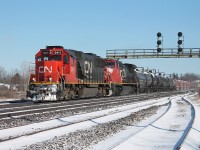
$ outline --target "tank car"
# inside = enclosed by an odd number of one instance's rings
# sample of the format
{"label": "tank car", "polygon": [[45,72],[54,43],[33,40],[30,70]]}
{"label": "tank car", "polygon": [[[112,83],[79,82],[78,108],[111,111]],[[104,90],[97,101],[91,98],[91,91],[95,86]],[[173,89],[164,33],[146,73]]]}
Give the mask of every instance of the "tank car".
{"label": "tank car", "polygon": [[155,73],[152,72],[152,70],[150,70],[147,72],[151,75],[152,81],[151,92],[157,92],[158,88],[157,90],[158,85],[159,81],[158,83],[158,78]]}
{"label": "tank car", "polygon": [[161,73],[156,73],[158,74],[154,74],[156,75],[158,80],[157,91],[163,91],[164,89],[164,81],[163,77]]}
{"label": "tank car", "polygon": [[150,73],[146,72],[145,73],[143,69],[141,70],[140,70],[137,68],[135,69],[136,73],[136,78],[139,85],[139,92],[150,92],[151,86],[152,88],[153,81]]}

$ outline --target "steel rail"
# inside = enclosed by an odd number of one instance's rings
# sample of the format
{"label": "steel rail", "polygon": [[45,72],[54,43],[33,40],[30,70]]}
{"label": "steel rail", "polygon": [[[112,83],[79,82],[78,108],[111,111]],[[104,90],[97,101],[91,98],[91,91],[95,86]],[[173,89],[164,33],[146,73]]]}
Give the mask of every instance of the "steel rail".
{"label": "steel rail", "polygon": [[[44,105],[40,106],[36,105],[37,106],[33,105],[33,108],[29,107],[22,108],[20,107],[15,110],[1,110],[0,117],[1,118],[0,120],[3,119],[8,118],[6,119],[12,118],[15,116],[16,118],[19,114],[20,116],[25,115],[31,115],[35,113],[44,113],[50,111],[60,111],[70,109],[74,109],[88,106],[88,107],[92,107],[91,104],[93,104],[93,106],[98,105],[102,103],[106,104],[105,105],[109,104],[122,102],[123,103],[129,103],[135,101],[140,101],[143,99],[145,100],[150,98],[154,98],[162,96],[169,96],[167,95],[171,93],[164,93],[166,94],[160,93],[156,95],[140,95],[139,97],[137,96],[127,96],[122,100],[123,97],[115,97],[103,99],[103,98],[97,101],[94,101],[94,99],[83,101],[72,101],[75,102],[71,104],[67,103],[63,104],[63,103],[58,104],[55,106],[51,106],[56,104],[52,103],[48,106]],[[124,101],[125,100],[127,101]]]}
{"label": "steel rail", "polygon": [[157,118],[150,123],[146,126],[143,127],[143,128],[132,134],[131,134],[122,140],[116,143],[109,148],[107,149],[110,150],[111,150],[121,144],[126,141],[133,136],[137,134],[147,128],[152,124],[155,122],[168,112],[171,107],[171,101],[172,100],[168,99],[169,100],[167,109],[164,111],[166,112],[164,112]]}
{"label": "steel rail", "polygon": [[191,119],[188,124],[186,128],[181,137],[175,145],[174,148],[174,150],[180,149],[184,141],[188,134],[191,129],[195,119],[195,109],[192,103],[191,103],[183,97],[182,96],[182,100],[183,100],[191,106]]}
{"label": "steel rail", "polygon": [[[107,116],[119,113],[124,112],[135,109],[139,109],[137,110],[140,111],[142,110],[137,108],[148,109],[146,108],[141,108],[147,106],[149,107],[147,108],[150,108],[157,104],[159,102],[153,102],[151,103],[150,103],[146,105],[137,106],[137,105],[134,107],[128,108],[124,110],[120,110],[116,112],[116,111],[109,112],[109,113],[105,115],[105,114],[89,118],[83,120],[81,119],[77,121],[68,123],[69,124],[58,125],[60,126],[52,127],[47,129],[43,129],[39,131],[34,131],[30,133],[23,133],[23,134],[11,137],[11,136],[6,138],[0,139],[0,142],[3,142],[16,139],[21,137],[24,136],[28,136],[40,133],[47,131],[48,131],[64,127],[77,124],[80,123],[93,120],[94,119],[96,119]],[[168,101],[167,103],[169,103]]]}

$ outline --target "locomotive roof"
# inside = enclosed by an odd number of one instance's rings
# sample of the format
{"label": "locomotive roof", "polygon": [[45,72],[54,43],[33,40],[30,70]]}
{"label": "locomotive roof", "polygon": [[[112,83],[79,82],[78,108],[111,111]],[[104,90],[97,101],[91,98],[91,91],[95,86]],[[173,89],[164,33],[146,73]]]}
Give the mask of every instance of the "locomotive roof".
{"label": "locomotive roof", "polygon": [[80,59],[82,54],[87,55],[94,57],[96,57],[100,58],[102,57],[95,55],[97,54],[91,53],[84,53],[84,52],[71,49],[65,49],[72,57]]}
{"label": "locomotive roof", "polygon": [[74,51],[76,50],[70,49],[65,49],[65,51],[67,51],[72,57],[77,58]]}
{"label": "locomotive roof", "polygon": [[63,46],[46,46],[46,49],[51,49],[58,48],[62,48],[63,50]]}
{"label": "locomotive roof", "polygon": [[125,63],[124,65],[128,67],[135,68],[133,69],[137,68],[137,66],[133,64],[131,64]]}

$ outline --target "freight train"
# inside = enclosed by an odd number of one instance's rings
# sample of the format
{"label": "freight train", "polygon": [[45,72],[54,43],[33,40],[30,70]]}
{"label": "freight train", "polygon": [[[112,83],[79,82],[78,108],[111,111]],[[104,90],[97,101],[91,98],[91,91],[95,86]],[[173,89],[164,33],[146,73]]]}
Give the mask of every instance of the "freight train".
{"label": "freight train", "polygon": [[176,84],[174,80],[170,77],[166,77],[159,73],[154,73],[151,71],[145,71],[142,69],[138,69],[136,65],[124,63],[124,64],[120,61],[113,59],[105,59],[100,57],[95,54],[91,53],[86,53],[70,49],[65,49],[61,46],[46,46],[46,49],[40,49],[39,51],[35,56],[35,69],[34,73],[30,74],[30,79],[27,92],[27,98],[28,98],[34,101],[51,101],[73,99],[81,98],[98,97],[108,96],[115,95],[120,95],[135,94],[147,92],[170,91],[175,90]]}

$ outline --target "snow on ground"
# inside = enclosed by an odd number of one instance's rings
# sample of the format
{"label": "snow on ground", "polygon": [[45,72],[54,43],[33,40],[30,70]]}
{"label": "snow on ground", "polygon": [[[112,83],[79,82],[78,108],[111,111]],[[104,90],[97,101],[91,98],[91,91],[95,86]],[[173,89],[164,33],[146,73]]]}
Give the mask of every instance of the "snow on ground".
{"label": "snow on ground", "polygon": [[0,87],[5,87],[9,89],[10,87],[10,85],[8,84],[0,83]]}
{"label": "snow on ground", "polygon": [[7,99],[3,98],[2,100],[0,97],[0,105],[5,105],[10,104],[10,102],[18,101],[15,99],[9,99],[9,98]]}
{"label": "snow on ground", "polygon": [[[52,120],[39,123],[36,123],[24,126],[0,130],[0,139],[4,139],[10,137],[15,137],[18,135],[23,135],[26,133],[33,133],[33,132],[50,128],[62,125],[65,125],[79,121],[84,120],[91,118],[92,120],[86,121],[87,122],[78,123],[75,125],[71,125],[63,127],[48,131],[41,132],[30,136],[29,137],[25,136],[15,139],[3,142],[0,143],[0,148],[3,149],[14,149],[29,145],[50,139],[56,136],[60,136],[75,131],[83,129],[92,127],[92,126],[96,125],[96,122],[101,123],[103,123],[127,116],[134,112],[138,111],[142,109],[145,109],[153,105],[162,105],[168,103],[168,98],[162,98],[158,100],[153,100],[149,101],[139,102],[136,104],[119,107],[106,110],[99,111],[85,114],[79,115],[63,118],[59,118]],[[93,119],[92,118],[97,117],[97,116],[101,118]],[[116,114],[114,112],[121,112]],[[104,116],[108,114],[111,114],[108,116]],[[148,105],[150,106],[145,106]]]}
{"label": "snow on ground", "polygon": [[181,148],[181,150],[195,150],[200,149],[200,98],[197,97],[197,95],[195,96],[190,96],[186,97],[187,100],[191,100],[190,101],[195,107],[195,117],[196,115],[192,128],[189,133]]}
{"label": "snow on ground", "polygon": [[[177,100],[182,101],[180,96],[177,98],[172,100],[172,106],[166,114],[155,122],[150,127],[146,128],[140,132],[134,132],[139,130],[135,128],[140,128],[148,125],[145,121],[141,123],[137,126],[135,127],[131,127],[115,136],[107,140],[100,142],[98,143],[100,144],[95,145],[93,149],[102,149],[106,146],[104,145],[110,146],[111,142],[116,141],[120,141],[123,139],[130,138],[122,143],[121,143],[116,147],[113,149],[116,150],[123,150],[121,149],[131,150],[158,149],[167,149],[165,150],[173,149],[174,146],[183,133],[188,123],[188,119],[190,120],[191,117],[190,106],[186,105],[182,105],[183,108],[179,109],[181,105],[177,105]],[[133,136],[131,138],[131,135],[135,135]],[[160,112],[156,113],[159,114]]]}
{"label": "snow on ground", "polygon": [[[152,124],[152,122],[168,109],[166,105],[157,111],[157,114],[145,119],[141,122],[139,124],[127,127],[127,129],[117,133],[107,139],[105,139],[96,144],[91,146],[90,148],[95,150],[110,149],[112,146],[115,149],[129,149],[133,150],[144,149],[157,149],[161,150],[166,149],[173,149],[174,144],[176,144],[178,138],[179,139],[188,123],[187,119],[191,119],[190,107],[185,105],[181,98],[183,95],[179,96],[174,96],[172,102],[172,106],[169,111],[162,117]],[[158,105],[164,104],[168,102],[168,98],[161,98],[161,99],[150,101],[140,102],[135,105],[135,104],[90,113],[67,117],[65,118],[56,118],[56,119],[39,123],[36,123],[24,126],[1,130],[0,131],[0,139],[5,139],[9,137],[14,137],[18,135],[23,135],[26,133],[32,133],[38,131],[55,127],[68,124],[68,126],[63,127],[52,130],[42,132],[28,136],[23,136],[19,138],[3,142],[0,143],[0,149],[15,149],[51,139],[52,139],[56,136],[59,136],[73,132],[90,128],[99,124],[125,117],[136,111],[149,107],[150,105],[154,105],[156,101],[159,101]],[[198,101],[191,97],[185,97],[188,99],[194,104],[196,113],[196,118],[194,122],[193,127],[190,132],[188,136],[181,149],[186,150],[193,150],[200,149],[200,99]],[[88,120],[74,125],[69,125],[69,124],[80,121],[82,120]],[[149,128],[144,128],[150,124],[152,125]],[[100,117],[96,119],[91,119],[96,117]],[[122,144],[121,141],[126,141]],[[116,144],[119,146],[115,148]],[[121,112],[116,114],[115,112]],[[148,104],[149,106],[144,106]]]}

